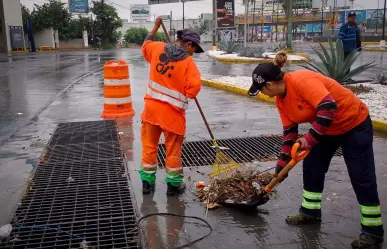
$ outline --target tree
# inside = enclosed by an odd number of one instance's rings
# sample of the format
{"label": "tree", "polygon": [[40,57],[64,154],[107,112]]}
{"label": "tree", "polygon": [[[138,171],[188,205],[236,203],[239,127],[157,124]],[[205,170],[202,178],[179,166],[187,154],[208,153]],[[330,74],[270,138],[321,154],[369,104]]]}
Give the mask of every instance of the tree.
{"label": "tree", "polygon": [[55,0],[49,0],[49,2],[42,5],[34,4],[34,9],[31,14],[32,18],[34,22],[34,28],[38,31],[51,28],[60,32],[62,28],[66,29],[65,25],[69,25],[71,18],[71,14],[65,6],[65,4]]}
{"label": "tree", "polygon": [[208,20],[204,20],[199,16],[198,22],[197,20],[195,20],[192,22],[193,23],[189,25],[189,28],[193,30],[199,34],[200,35],[206,34],[208,33],[210,28],[209,26],[209,22]]}
{"label": "tree", "polygon": [[24,33],[27,33],[28,30],[27,25],[27,21],[31,16],[30,10],[24,5],[21,5],[22,18],[23,24]]}
{"label": "tree", "polygon": [[126,32],[124,36],[124,38],[127,43],[133,43],[139,45],[141,45],[144,41],[147,35],[148,35],[148,31],[146,28],[140,27],[130,27]]}
{"label": "tree", "polygon": [[102,43],[116,43],[117,39],[117,34],[116,30],[122,26],[122,21],[119,17],[116,9],[112,6],[108,4],[104,3],[104,1],[93,1],[93,6],[91,9],[92,13],[96,16],[96,18],[93,24],[94,32],[94,36],[102,41]]}

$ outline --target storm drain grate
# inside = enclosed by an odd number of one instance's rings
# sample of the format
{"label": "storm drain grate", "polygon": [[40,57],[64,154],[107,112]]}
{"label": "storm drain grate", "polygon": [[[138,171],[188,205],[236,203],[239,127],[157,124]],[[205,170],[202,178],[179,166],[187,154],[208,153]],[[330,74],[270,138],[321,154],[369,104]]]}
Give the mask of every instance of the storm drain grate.
{"label": "storm drain grate", "polygon": [[122,163],[122,159],[104,159],[106,160],[86,161],[75,161],[67,162],[49,163],[42,165],[36,169],[34,176],[33,187],[45,188],[52,186],[59,186],[71,184],[72,185],[81,185],[85,184],[89,185],[93,184],[97,184],[101,182],[122,182],[127,183],[127,178],[122,176],[125,174],[125,168]]}
{"label": "storm drain grate", "polygon": [[118,141],[118,137],[117,132],[115,129],[110,129],[108,130],[103,130],[80,132],[55,133],[52,137],[50,141],[50,147],[57,145],[68,145],[73,144],[92,143],[96,143],[111,142]]}
{"label": "storm drain grate", "polygon": [[[268,136],[246,137],[241,138],[223,139],[217,140],[219,146],[230,148],[222,151],[239,163],[243,163],[257,161],[268,161],[277,159],[282,145],[282,135],[272,135]],[[215,151],[212,147],[212,141],[207,140],[203,141],[184,142],[182,150],[182,159],[184,168],[185,167],[212,165],[215,158]],[[165,144],[160,144],[159,146],[158,159],[160,167],[165,167],[165,157],[166,155]],[[336,151],[335,156],[342,156],[341,147]]]}
{"label": "storm drain grate", "polygon": [[72,186],[70,182],[68,186],[59,186],[47,188],[42,188],[27,190],[27,194],[23,201],[15,213],[18,218],[18,222],[26,226],[44,226],[48,224],[54,225],[59,225],[63,223],[83,223],[91,220],[108,219],[119,217],[134,216],[134,210],[132,206],[130,193],[127,189],[127,182],[121,183],[112,183],[93,185],[78,185]]}
{"label": "storm drain grate", "polygon": [[61,133],[66,132],[66,133],[91,131],[108,130],[116,130],[115,121],[113,120],[107,120],[105,121],[95,121],[79,122],[59,123],[55,133]]}
{"label": "storm drain grate", "polygon": [[[60,229],[60,231],[56,230],[40,230],[27,228],[17,227],[14,228],[10,237],[10,242],[6,245],[0,244],[0,248],[37,249],[68,249],[77,248],[120,249],[124,249],[138,248],[136,233],[131,231],[136,231],[136,220],[132,217],[121,217],[117,218],[104,219],[77,223],[70,223],[54,226],[50,226],[51,228]],[[85,239],[87,247],[80,245]],[[77,237],[73,237],[61,231],[65,231]]]}
{"label": "storm drain grate", "polygon": [[80,161],[91,160],[115,158],[122,158],[122,155],[119,143],[117,142],[92,143],[90,144],[72,144],[64,146],[60,145],[49,147],[46,149],[41,159],[42,163],[54,162],[71,161]]}
{"label": "storm drain grate", "polygon": [[0,248],[15,248],[19,249],[34,248],[67,248],[101,248],[105,249],[118,248],[138,248],[138,241],[136,221],[136,214],[133,203],[120,147],[114,121],[98,121],[96,122],[83,122],[59,124],[43,154],[42,158],[20,203],[13,218],[13,231],[6,241],[0,243]]}

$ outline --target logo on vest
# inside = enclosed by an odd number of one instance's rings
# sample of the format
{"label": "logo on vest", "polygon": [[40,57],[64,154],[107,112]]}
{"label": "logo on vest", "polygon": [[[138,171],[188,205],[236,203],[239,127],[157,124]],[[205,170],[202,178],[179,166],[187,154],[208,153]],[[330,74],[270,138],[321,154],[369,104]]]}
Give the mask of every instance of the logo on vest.
{"label": "logo on vest", "polygon": [[174,70],[174,66],[172,65],[168,65],[170,62],[168,57],[165,52],[159,56],[159,61],[160,61],[156,66],[156,71],[161,74],[164,75],[168,72],[167,76],[170,78],[172,77],[172,75],[171,71]]}

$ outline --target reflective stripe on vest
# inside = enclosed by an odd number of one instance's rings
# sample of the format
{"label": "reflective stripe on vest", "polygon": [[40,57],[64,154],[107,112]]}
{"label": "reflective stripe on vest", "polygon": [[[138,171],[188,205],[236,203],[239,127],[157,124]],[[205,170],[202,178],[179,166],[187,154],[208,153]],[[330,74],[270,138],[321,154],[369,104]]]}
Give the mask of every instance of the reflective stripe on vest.
{"label": "reflective stripe on vest", "polygon": [[[149,84],[146,93],[153,98],[163,101],[185,110],[188,108],[188,98],[182,94],[176,91],[167,88],[159,84],[149,80]],[[154,89],[160,92],[157,92],[152,89]]]}

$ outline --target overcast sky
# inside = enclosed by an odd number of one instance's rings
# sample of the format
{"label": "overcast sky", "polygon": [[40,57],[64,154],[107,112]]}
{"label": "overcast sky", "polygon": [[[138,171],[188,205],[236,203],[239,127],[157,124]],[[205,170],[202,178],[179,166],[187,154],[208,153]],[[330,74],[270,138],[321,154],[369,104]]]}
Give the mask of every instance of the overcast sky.
{"label": "overcast sky", "polygon": [[[187,2],[185,5],[185,18],[194,18],[198,17],[202,13],[212,13],[212,0],[200,0],[202,1]],[[151,5],[151,12],[152,16],[164,15],[168,15],[172,10],[173,19],[179,18],[180,20],[182,17],[182,3],[175,3],[171,4],[167,4]],[[118,11],[121,18],[125,19],[129,19],[129,12],[131,4],[148,4],[147,0],[104,0],[114,6]],[[381,0],[354,0],[354,6],[358,5],[367,8],[376,8],[377,1],[381,2],[380,7],[383,8],[382,4],[385,2]],[[25,4],[28,8],[32,9],[33,3],[41,4],[47,2],[47,0],[20,0],[22,4]],[[236,13],[244,13],[244,8],[242,5],[242,0],[235,0],[235,5]],[[339,1],[347,1],[345,0],[337,0],[341,3],[338,5],[343,4]],[[68,0],[62,0],[62,2],[68,2]],[[320,1],[322,0],[313,0],[313,2]]]}

